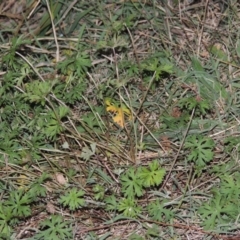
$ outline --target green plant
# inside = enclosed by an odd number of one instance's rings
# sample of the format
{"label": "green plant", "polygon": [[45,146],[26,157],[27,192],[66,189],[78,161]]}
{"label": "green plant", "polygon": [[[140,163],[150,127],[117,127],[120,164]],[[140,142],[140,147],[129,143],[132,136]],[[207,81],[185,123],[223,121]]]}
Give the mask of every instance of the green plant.
{"label": "green plant", "polygon": [[64,195],[60,197],[59,202],[65,207],[69,207],[69,209],[73,211],[80,207],[84,206],[85,202],[85,201],[83,197],[85,193],[85,192],[76,188],[72,188]]}
{"label": "green plant", "polygon": [[79,50],[79,53],[74,54],[70,57],[66,58],[65,60],[58,63],[58,69],[60,69],[63,74],[70,75],[70,73],[76,72],[76,73],[78,77],[82,77],[85,76],[86,72],[91,65],[91,61],[86,53],[82,51],[81,47]]}
{"label": "green plant", "polygon": [[190,113],[194,108],[196,112],[194,113],[197,115],[205,115],[211,108],[210,102],[206,99],[201,99],[201,97],[199,96],[194,97],[184,98],[179,101],[178,106],[182,109],[187,109]]}
{"label": "green plant", "polygon": [[91,143],[90,145],[90,149],[89,147],[84,147],[82,150],[81,157],[86,160],[89,160],[91,157],[92,156],[95,154],[96,148],[96,143]]}
{"label": "green plant", "polygon": [[220,194],[226,198],[226,200],[235,204],[238,203],[238,200],[240,196],[240,175],[238,172],[232,175],[227,174],[223,174],[221,177],[221,186],[219,190]]}
{"label": "green plant", "polygon": [[143,181],[139,176],[140,171],[139,169],[135,170],[134,168],[129,168],[125,174],[121,177],[122,189],[122,191],[125,197],[130,198],[134,198],[135,196],[139,197],[143,195]]}
{"label": "green plant", "polygon": [[42,133],[45,134],[48,138],[53,139],[57,137],[58,135],[59,134],[64,131],[64,129],[61,123],[61,119],[68,115],[69,110],[67,107],[63,106],[59,106],[53,110],[48,111],[46,115],[46,119],[45,123],[41,122],[42,128]]}
{"label": "green plant", "polygon": [[228,136],[230,137],[226,137],[224,141],[225,148],[225,152],[226,150],[228,154],[229,153],[230,155],[233,150],[237,152],[239,152],[240,148],[239,150],[240,144],[239,146],[240,141],[240,137],[238,136]]}
{"label": "green plant", "polygon": [[198,209],[198,212],[202,218],[203,222],[202,223],[205,229],[213,229],[217,226],[221,226],[222,230],[229,228],[229,224],[237,219],[239,214],[240,205],[239,201],[240,191],[239,173],[236,173],[232,175],[224,174],[222,175],[221,180],[219,186],[212,189],[212,197]]}
{"label": "green plant", "polygon": [[1,237],[8,240],[12,232],[12,228],[18,224],[21,220],[25,219],[30,216],[32,212],[31,207],[34,203],[36,203],[39,197],[45,196],[47,190],[41,184],[48,179],[48,175],[44,173],[41,177],[26,187],[20,186],[21,188],[11,191],[8,197],[1,202],[0,207],[0,221]]}
{"label": "green plant", "polygon": [[143,196],[144,191],[148,188],[160,185],[162,181],[165,174],[165,170],[161,168],[157,160],[152,161],[147,167],[139,167],[136,171],[134,168],[130,168],[121,176],[122,192],[125,198],[118,199],[113,195],[106,197],[105,201],[106,205],[106,209],[109,211],[117,211],[127,217],[135,217],[139,215],[142,209],[137,203],[136,198]]}
{"label": "green plant", "polygon": [[214,229],[217,225],[219,226],[223,224],[227,224],[236,218],[238,214],[235,213],[239,211],[239,206],[238,204],[234,204],[225,198],[225,196],[220,194],[219,192],[214,192],[213,198],[207,203],[203,204],[199,209],[198,212],[201,216],[203,221],[202,224],[203,225],[205,229]]}
{"label": "green plant", "polygon": [[159,221],[167,221],[171,220],[174,216],[174,214],[172,210],[164,206],[165,201],[161,201],[161,203],[158,198],[157,200],[150,203],[147,208],[150,216],[152,217],[152,219]]}
{"label": "green plant", "polygon": [[208,162],[210,162],[213,158],[214,154],[213,149],[215,145],[213,140],[211,138],[202,136],[203,135],[193,135],[187,137],[184,147],[190,151],[187,160],[195,163],[197,168],[204,168]]}
{"label": "green plant", "polygon": [[106,208],[107,211],[114,211],[116,212],[118,208],[118,201],[116,197],[117,196],[112,195],[110,196],[108,196],[105,198]]}
{"label": "green plant", "polygon": [[157,160],[155,160],[149,164],[149,167],[140,167],[136,170],[133,168],[129,168],[124,175],[122,175],[121,179],[122,187],[122,191],[125,197],[130,198],[132,198],[136,196],[139,197],[143,195],[143,192],[144,188],[155,186],[159,186],[161,183],[165,174],[165,170],[160,168],[160,166]]}
{"label": "green plant", "polygon": [[104,191],[105,191],[104,187],[98,184],[95,186],[94,186],[93,190],[95,194],[94,197],[96,200],[103,200],[104,196]]}
{"label": "green plant", "polygon": [[145,238],[139,235],[134,233],[135,234],[131,234],[129,238],[129,240],[144,240]]}
{"label": "green plant", "polygon": [[125,198],[127,199],[123,198],[125,199],[121,199],[119,202],[118,208],[117,208],[119,212],[123,212],[123,215],[127,217],[136,217],[139,213],[140,215],[141,209],[141,207],[137,205],[136,201],[134,199],[130,198]]}
{"label": "green plant", "polygon": [[169,74],[173,73],[173,66],[172,62],[169,61],[167,57],[168,54],[163,52],[159,52],[152,55],[152,56],[144,60],[141,64],[141,69],[146,72],[155,72],[155,76],[156,80],[159,80],[162,75],[162,74],[166,73]]}
{"label": "green plant", "polygon": [[36,81],[29,83],[25,84],[26,93],[24,95],[25,100],[30,101],[30,103],[39,103],[44,106],[46,102],[46,98],[50,92],[51,92],[53,87],[56,82],[57,81],[44,81],[44,82],[36,80]]}
{"label": "green plant", "polygon": [[4,207],[2,203],[0,205],[0,231],[1,229],[0,237],[4,239],[8,239],[13,231],[11,225],[10,227],[10,222],[12,218],[11,209],[5,206]]}
{"label": "green plant", "polygon": [[[26,39],[25,40],[23,35],[22,35],[18,37],[13,37],[11,40],[11,46],[9,51],[4,55],[2,61],[3,59],[3,66],[7,67],[10,71],[15,70],[13,71],[18,71],[21,66],[22,62],[23,61],[17,61],[20,59],[16,58],[16,52],[21,46],[25,44],[29,44],[30,42],[30,41]],[[26,65],[25,66],[26,68]]]}
{"label": "green plant", "polygon": [[40,231],[35,235],[33,239],[40,240],[48,239],[51,240],[56,240],[73,239],[73,235],[71,225],[72,224],[68,221],[64,220],[62,216],[57,215],[53,215],[49,218],[51,219],[46,219],[40,223],[40,227],[41,231]]}
{"label": "green plant", "polygon": [[159,186],[162,182],[165,175],[165,169],[161,168],[160,167],[159,163],[157,160],[153,160],[149,165],[148,167],[142,167],[140,168],[139,177],[143,182],[143,186],[146,188],[155,186]]}
{"label": "green plant", "polygon": [[25,190],[21,189],[19,190],[17,190],[10,193],[9,199],[4,202],[4,206],[6,207],[6,212],[11,212],[11,221],[12,221],[16,222],[18,218],[23,218],[31,215],[31,213],[30,204],[37,198],[31,194],[25,193]]}

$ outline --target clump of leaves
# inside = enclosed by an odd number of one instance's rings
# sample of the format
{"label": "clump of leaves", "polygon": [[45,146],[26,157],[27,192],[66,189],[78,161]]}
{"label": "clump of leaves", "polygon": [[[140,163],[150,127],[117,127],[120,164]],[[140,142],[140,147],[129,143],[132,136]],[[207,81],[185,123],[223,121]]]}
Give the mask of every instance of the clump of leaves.
{"label": "clump of leaves", "polygon": [[156,159],[149,164],[149,167],[142,167],[140,168],[139,177],[143,182],[143,186],[147,188],[148,187],[155,186],[159,186],[162,182],[163,178],[165,175],[165,169],[161,168],[160,167],[159,163]]}
{"label": "clump of leaves", "polygon": [[3,59],[3,66],[7,68],[12,69],[17,71],[18,70],[20,66],[19,61],[16,56],[16,52],[21,46],[25,44],[29,44],[30,42],[30,40],[24,39],[23,35],[19,37],[13,37],[11,42],[11,46],[9,52],[3,56],[2,61]]}
{"label": "clump of leaves", "polygon": [[133,168],[129,168],[125,174],[121,177],[122,189],[124,196],[128,198],[132,198],[136,196],[139,197],[143,195],[143,188],[146,188],[154,186],[159,186],[161,183],[165,174],[165,170],[161,168],[157,160],[155,160],[149,164],[149,167],[143,167],[137,168],[137,170]]}
{"label": "clump of leaves", "polygon": [[230,137],[225,138],[224,143],[225,147],[225,151],[228,153],[231,153],[234,149],[237,152],[239,152],[240,148],[240,137],[238,136],[228,136]]}
{"label": "clump of leaves", "polygon": [[77,77],[82,77],[87,71],[90,66],[91,68],[91,61],[89,57],[85,52],[82,51],[78,52],[80,53],[74,54],[70,57],[67,58],[63,61],[58,63],[58,69],[64,74],[69,75],[70,73],[77,72],[75,73],[79,76]]}
{"label": "clump of leaves", "polygon": [[96,184],[93,189],[94,194],[94,198],[97,200],[102,200],[104,197],[104,191],[105,191],[104,187],[98,184]]}
{"label": "clump of leaves", "polygon": [[179,101],[178,106],[182,109],[187,109],[190,113],[194,108],[195,110],[195,114],[198,115],[205,115],[211,108],[210,102],[206,99],[203,99],[199,96],[195,96],[197,97],[189,97],[184,98]]}
{"label": "clump of leaves", "polygon": [[226,224],[228,223],[236,217],[236,209],[240,209],[238,208],[240,207],[236,208],[237,206],[228,201],[226,201],[225,197],[220,194],[219,192],[215,192],[214,196],[210,201],[209,203],[206,203],[201,206],[198,211],[201,216],[203,221],[202,225],[203,225],[205,229],[214,229],[216,225]]}
{"label": "clump of leaves", "polygon": [[46,81],[42,82],[42,81],[35,80],[35,81],[25,84],[26,92],[24,95],[25,99],[30,101],[31,103],[36,102],[34,103],[40,102],[43,107],[45,104],[47,95],[51,92],[52,88],[56,82],[57,81]]}
{"label": "clump of leaves", "polygon": [[[161,76],[165,73],[169,74],[173,73],[173,67],[174,67],[172,62],[168,60],[167,53],[159,52],[157,53],[156,53],[149,58],[146,58],[140,65],[141,69],[146,73],[150,72],[151,73],[155,72],[155,79],[158,80],[159,80]],[[146,75],[148,75],[147,73]]]}
{"label": "clump of leaves", "polygon": [[127,170],[121,177],[122,191],[124,197],[119,200],[113,195],[110,196],[105,199],[106,205],[106,210],[113,211],[123,213],[124,216],[135,217],[140,214],[142,208],[139,206],[137,204],[136,198],[143,196],[144,190],[150,187],[159,186],[162,182],[163,178],[165,174],[165,170],[161,168],[158,161],[154,159],[154,161],[150,163],[148,167],[140,167],[136,169],[132,167]]}
{"label": "clump of leaves", "polygon": [[43,132],[49,139],[53,139],[60,133],[64,130],[60,120],[66,116],[68,115],[69,110],[67,107],[63,106],[59,106],[53,110],[48,111],[46,118],[47,119],[46,123],[43,123]]}
{"label": "clump of leaves", "polygon": [[65,194],[66,195],[61,196],[59,202],[65,207],[69,207],[69,209],[73,211],[82,206],[84,206],[85,202],[84,198],[83,197],[85,193],[85,192],[76,188],[72,188],[72,189]]}
{"label": "clump of leaves", "polygon": [[201,168],[200,169],[206,166],[206,164],[212,160],[214,155],[213,148],[214,150],[215,145],[214,141],[211,138],[200,135],[191,135],[186,138],[185,147],[185,149],[191,150],[187,158],[188,161],[191,161],[195,163],[197,168]]}
{"label": "clump of leaves", "polygon": [[212,189],[212,197],[198,209],[198,213],[199,213],[202,219],[202,224],[205,229],[213,229],[217,226],[219,226],[224,230],[229,230],[229,227],[231,227],[230,222],[234,222],[238,219],[240,206],[239,200],[240,192],[240,179],[239,181],[240,173],[235,173],[234,175],[224,174],[221,178],[220,186]]}
{"label": "clump of leaves", "polygon": [[132,198],[136,197],[135,196],[139,197],[143,195],[143,180],[139,177],[140,175],[140,169],[135,170],[134,168],[129,168],[127,171],[121,178],[122,187],[122,191],[125,197]]}
{"label": "clump of leaves", "polygon": [[10,192],[10,194],[7,199],[1,202],[0,207],[0,227],[1,231],[0,236],[4,239],[9,239],[12,229],[12,227],[18,223],[20,219],[23,219],[30,216],[32,212],[31,209],[31,205],[35,202],[37,201],[38,197],[45,196],[46,190],[42,185],[42,184],[48,177],[48,175],[44,174],[39,178],[39,179],[35,181],[27,188],[21,188]]}
{"label": "clump of leaves", "polygon": [[42,240],[47,239],[51,240],[64,239],[73,239],[73,235],[71,225],[70,227],[70,222],[63,219],[63,217],[58,215],[52,215],[50,219],[47,219],[40,223],[40,229],[41,231],[36,234],[33,239],[38,240]]}
{"label": "clump of leaves", "polygon": [[174,214],[173,211],[166,207],[164,207],[164,201],[159,202],[161,201],[158,198],[156,201],[152,202],[148,205],[148,210],[149,214],[154,220],[161,221],[168,221],[173,218]]}
{"label": "clump of leaves", "polygon": [[123,215],[127,217],[136,217],[139,213],[140,215],[141,209],[141,207],[137,205],[136,199],[135,201],[133,198],[123,198],[125,199],[121,199],[119,202],[118,208],[117,208],[119,212],[123,212]]}

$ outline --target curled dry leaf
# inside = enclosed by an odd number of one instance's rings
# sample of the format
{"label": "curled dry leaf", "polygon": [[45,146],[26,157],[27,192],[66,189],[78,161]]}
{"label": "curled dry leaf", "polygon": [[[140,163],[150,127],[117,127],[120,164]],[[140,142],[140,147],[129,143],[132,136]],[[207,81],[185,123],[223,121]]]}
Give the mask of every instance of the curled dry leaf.
{"label": "curled dry leaf", "polygon": [[168,137],[169,136],[162,136],[160,141],[162,146],[163,146],[164,150],[166,151],[170,151],[171,149],[171,142]]}
{"label": "curled dry leaf", "polygon": [[55,211],[55,206],[50,202],[48,200],[47,204],[47,208],[46,206],[47,213],[48,212],[52,214],[54,214],[56,210]]}
{"label": "curled dry leaf", "polygon": [[181,117],[182,112],[181,111],[179,107],[174,107],[172,110],[171,116],[175,117],[173,118],[177,118]]}
{"label": "curled dry leaf", "polygon": [[122,103],[120,107],[119,105],[110,98],[106,98],[105,100],[106,110],[107,112],[111,112],[115,114],[114,118],[113,116],[113,121],[118,124],[121,128],[124,128],[125,124],[125,120],[124,116],[126,115],[129,121],[130,119],[131,121],[131,113],[130,109],[129,109],[123,104]]}
{"label": "curled dry leaf", "polygon": [[55,176],[55,178],[59,184],[64,185],[66,185],[67,181],[68,183],[67,178],[64,177],[62,173],[56,173]]}

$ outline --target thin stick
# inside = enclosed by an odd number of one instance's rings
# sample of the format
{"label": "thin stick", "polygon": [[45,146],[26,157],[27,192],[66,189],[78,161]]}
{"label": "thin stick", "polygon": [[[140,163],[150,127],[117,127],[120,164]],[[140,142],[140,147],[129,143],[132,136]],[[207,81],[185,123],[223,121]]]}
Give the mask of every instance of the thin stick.
{"label": "thin stick", "polygon": [[163,189],[169,179],[170,176],[174,166],[177,160],[181,150],[185,141],[187,135],[189,131],[192,121],[195,111],[195,107],[192,112],[190,120],[187,128],[182,141],[177,153],[172,164],[168,174],[163,184],[160,189],[161,190]]}
{"label": "thin stick", "polygon": [[34,4],[33,8],[27,17],[27,19],[29,19],[39,4],[41,0],[37,0],[39,1],[35,3]]}
{"label": "thin stick", "polygon": [[61,18],[56,24],[57,25],[58,24],[63,20],[64,20],[69,12],[78,1],[79,0],[74,0],[69,6],[67,10],[66,10]]}
{"label": "thin stick", "polygon": [[38,71],[26,57],[24,57],[21,53],[17,52],[15,53],[20,56],[33,70],[44,83],[45,80],[44,79]]}
{"label": "thin stick", "polygon": [[47,6],[51,21],[53,33],[56,46],[56,62],[59,62],[60,58],[59,55],[60,57],[59,50],[59,46],[56,33],[56,29],[53,21],[53,17],[49,4],[48,0],[46,0]]}
{"label": "thin stick", "polygon": [[205,7],[204,17],[202,18],[204,18],[203,21],[202,25],[199,39],[198,44],[197,52],[197,56],[199,56],[201,43],[202,41],[203,34],[204,24],[206,19],[208,6],[209,0],[206,0]]}

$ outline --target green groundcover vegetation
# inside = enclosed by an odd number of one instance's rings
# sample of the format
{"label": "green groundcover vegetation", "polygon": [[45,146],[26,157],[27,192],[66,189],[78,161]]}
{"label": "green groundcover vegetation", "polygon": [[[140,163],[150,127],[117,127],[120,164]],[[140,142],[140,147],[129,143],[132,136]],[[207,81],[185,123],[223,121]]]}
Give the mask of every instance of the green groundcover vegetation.
{"label": "green groundcover vegetation", "polygon": [[238,1],[179,1],[135,0],[103,1],[49,0],[26,0],[22,1],[0,1],[0,187],[0,239],[56,240],[61,239],[128,239],[132,240],[173,239],[239,239],[240,213],[240,144],[240,89],[240,47],[239,34],[240,18]]}

